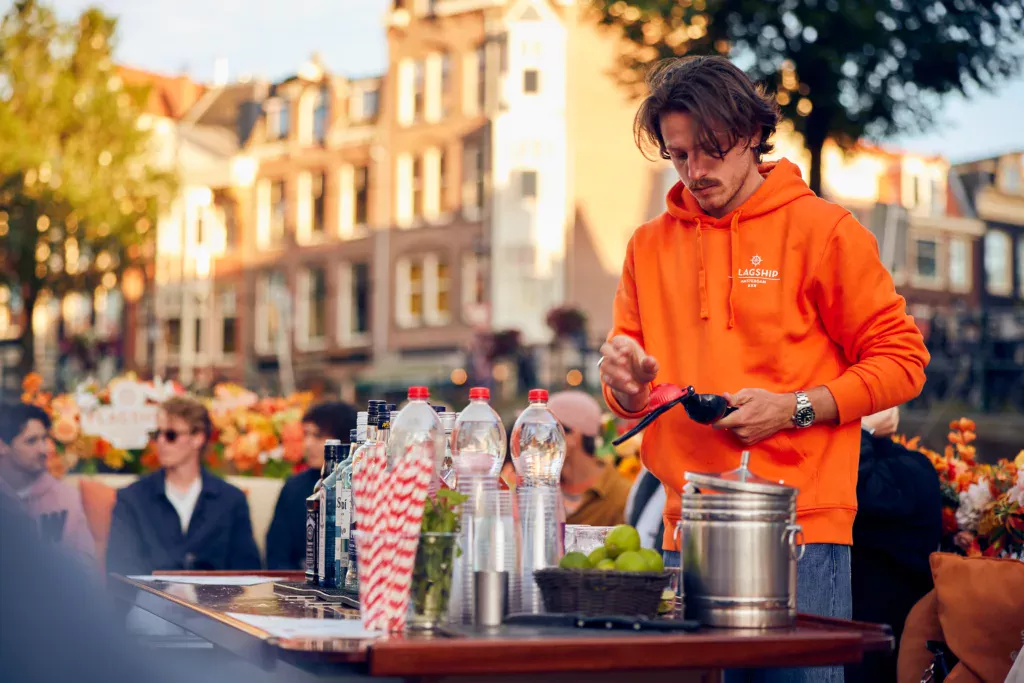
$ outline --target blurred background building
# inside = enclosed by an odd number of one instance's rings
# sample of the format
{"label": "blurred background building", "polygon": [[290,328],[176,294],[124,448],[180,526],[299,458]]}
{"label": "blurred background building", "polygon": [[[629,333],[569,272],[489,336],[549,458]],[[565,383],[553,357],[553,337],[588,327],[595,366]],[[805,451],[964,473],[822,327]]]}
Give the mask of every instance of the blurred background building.
{"label": "blurred background building", "polygon": [[[635,227],[659,214],[676,174],[666,162],[650,162],[636,151],[631,128],[636,105],[611,75],[622,48],[618,35],[570,0],[393,0],[385,18],[389,62],[383,74],[355,79],[333,72],[316,53],[279,81],[230,77],[227,62],[218,62],[212,83],[120,67],[120,79],[151,86],[142,125],[153,130],[153,160],[179,176],[176,198],[157,223],[142,267],[103,292],[74,294],[35,308],[37,369],[64,388],[85,374],[110,376],[126,368],[200,388],[231,379],[261,392],[308,388],[348,397],[421,383],[444,387],[487,382],[514,392],[517,384],[593,385],[595,352],[610,326],[611,305],[628,239]],[[994,410],[1024,406],[1024,154],[1020,150],[953,166],[946,160],[863,143],[846,150],[829,141],[822,154],[823,195],[849,209],[875,234],[884,260],[934,353],[922,405],[953,399]],[[26,321],[16,292],[0,288],[0,338],[15,340]],[[774,153],[795,160],[807,175],[810,156],[791,124],[782,124]]]}

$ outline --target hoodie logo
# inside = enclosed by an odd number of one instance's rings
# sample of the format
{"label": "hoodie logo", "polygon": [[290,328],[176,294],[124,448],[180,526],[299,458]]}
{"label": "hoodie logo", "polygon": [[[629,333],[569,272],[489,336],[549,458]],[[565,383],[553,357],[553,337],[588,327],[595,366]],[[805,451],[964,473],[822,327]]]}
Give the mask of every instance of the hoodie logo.
{"label": "hoodie logo", "polygon": [[744,268],[738,269],[737,277],[740,282],[747,285],[748,288],[756,288],[761,284],[766,284],[770,281],[780,281],[779,272],[780,271],[766,268],[757,268],[763,263],[763,259],[756,253],[750,260],[753,268]]}

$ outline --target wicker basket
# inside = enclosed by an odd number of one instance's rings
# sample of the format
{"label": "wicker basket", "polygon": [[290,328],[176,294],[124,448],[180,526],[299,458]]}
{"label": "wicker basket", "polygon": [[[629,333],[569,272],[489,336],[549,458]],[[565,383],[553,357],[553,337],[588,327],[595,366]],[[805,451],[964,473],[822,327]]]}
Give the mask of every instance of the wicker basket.
{"label": "wicker basket", "polygon": [[533,578],[541,591],[545,608],[548,613],[569,613],[590,616],[602,616],[606,615],[656,617],[664,589],[670,586],[673,572],[630,572],[552,568],[536,571]]}

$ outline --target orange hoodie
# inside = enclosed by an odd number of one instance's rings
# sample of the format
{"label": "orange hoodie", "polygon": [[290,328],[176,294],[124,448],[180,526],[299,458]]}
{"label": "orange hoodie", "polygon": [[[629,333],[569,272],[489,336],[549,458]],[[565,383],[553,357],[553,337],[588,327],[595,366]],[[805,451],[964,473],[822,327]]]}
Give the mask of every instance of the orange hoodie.
{"label": "orange hoodie", "polygon": [[[765,181],[739,209],[717,220],[703,213],[691,193],[678,182],[667,195],[668,211],[640,228],[631,237],[615,302],[613,335],[629,335],[661,364],[655,383],[693,385],[698,392],[721,394],[756,387],[781,394],[826,385],[837,402],[841,425],[817,424],[803,430],[787,429],[752,447],[751,468],[756,474],[799,488],[798,515],[808,543],[851,544],[855,513],[861,417],[907,401],[920,393],[929,357],[920,334],[879,257],[876,239],[845,210],[813,195],[793,163],[783,160],[759,168]],[[729,432],[692,422],[681,408],[674,408],[646,428],[642,444],[642,461],[667,489],[665,548],[675,549],[673,534],[678,519],[684,471],[719,472],[738,467],[742,445]],[[638,417],[625,411],[604,386],[605,399],[614,411],[627,418]]]}

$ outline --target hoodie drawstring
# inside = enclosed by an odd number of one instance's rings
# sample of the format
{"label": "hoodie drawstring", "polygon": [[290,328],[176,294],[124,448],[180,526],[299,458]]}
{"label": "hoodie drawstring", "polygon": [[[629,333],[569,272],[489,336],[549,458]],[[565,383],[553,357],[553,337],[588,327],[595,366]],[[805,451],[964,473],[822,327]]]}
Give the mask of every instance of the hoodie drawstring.
{"label": "hoodie drawstring", "polygon": [[735,313],[734,300],[735,282],[738,277],[739,249],[739,236],[738,231],[740,215],[741,211],[736,211],[733,216],[730,226],[730,244],[731,248],[730,267],[730,287],[728,303],[729,303],[729,316],[728,328],[732,329],[735,325]]}
{"label": "hoodie drawstring", "polygon": [[707,280],[702,240],[702,224],[699,218],[696,221],[696,234],[698,247],[699,261],[699,274],[700,318],[703,320],[709,320],[709,308],[707,292]]}
{"label": "hoodie drawstring", "polygon": [[[739,261],[739,236],[738,232],[739,226],[740,212],[736,211],[733,216],[730,226],[730,256],[729,295],[728,299],[729,309],[729,317],[728,328],[735,328],[735,311],[734,300],[735,282],[738,277],[737,265]],[[710,317],[709,304],[707,290],[707,277],[702,240],[703,228],[701,220],[696,218],[696,232],[699,260],[699,277],[698,281],[700,302],[700,318],[707,321]]]}

